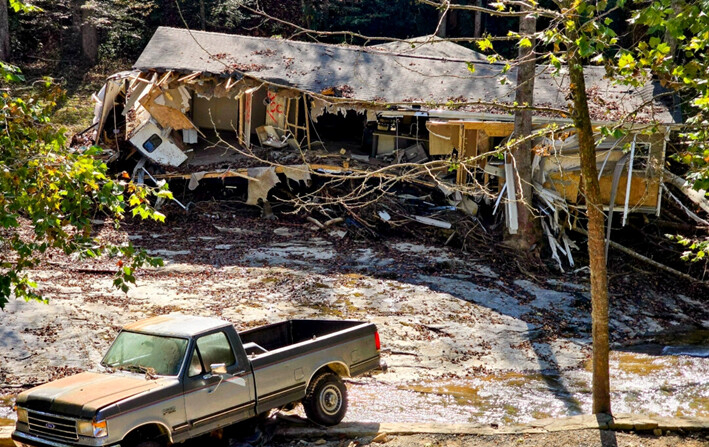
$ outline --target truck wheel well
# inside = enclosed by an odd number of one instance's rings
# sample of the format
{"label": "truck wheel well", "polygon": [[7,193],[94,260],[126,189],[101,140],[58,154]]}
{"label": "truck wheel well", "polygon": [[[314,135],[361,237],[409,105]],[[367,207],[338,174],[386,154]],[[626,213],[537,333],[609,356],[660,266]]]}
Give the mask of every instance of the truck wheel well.
{"label": "truck wheel well", "polygon": [[336,374],[340,377],[350,377],[349,371],[346,365],[340,362],[332,362],[321,367],[313,373],[308,382],[308,386],[312,381],[313,379],[324,373],[329,372]]}
{"label": "truck wheel well", "polygon": [[157,423],[150,423],[133,429],[125,436],[123,442],[121,442],[122,445],[131,446],[135,446],[145,441],[165,439],[169,439],[169,433],[166,427]]}

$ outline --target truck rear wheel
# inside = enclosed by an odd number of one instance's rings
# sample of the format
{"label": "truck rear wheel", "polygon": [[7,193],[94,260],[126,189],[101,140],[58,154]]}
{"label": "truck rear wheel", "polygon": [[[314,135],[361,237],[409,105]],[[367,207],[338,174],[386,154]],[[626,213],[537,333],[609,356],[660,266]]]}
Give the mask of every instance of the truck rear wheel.
{"label": "truck rear wheel", "polygon": [[347,390],[345,385],[342,381],[339,376],[333,373],[325,373],[314,378],[309,386],[303,402],[304,409],[307,416],[311,421],[321,425],[330,426],[338,424],[345,416],[347,409]]}

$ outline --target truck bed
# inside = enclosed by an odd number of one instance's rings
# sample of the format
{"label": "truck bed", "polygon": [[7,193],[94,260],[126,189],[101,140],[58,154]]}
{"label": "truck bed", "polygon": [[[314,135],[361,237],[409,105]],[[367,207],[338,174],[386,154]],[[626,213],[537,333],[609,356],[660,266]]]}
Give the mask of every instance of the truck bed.
{"label": "truck bed", "polygon": [[356,321],[318,320],[290,320],[263,326],[238,333],[248,354],[259,354],[265,351],[271,351],[302,342],[315,339],[348,329],[361,325],[364,322]]}
{"label": "truck bed", "polygon": [[306,387],[315,373],[327,367],[341,376],[355,376],[377,368],[379,364],[379,353],[376,346],[376,325],[358,321],[316,320],[290,320],[256,328],[238,333],[253,369],[257,399],[256,414],[305,398]]}

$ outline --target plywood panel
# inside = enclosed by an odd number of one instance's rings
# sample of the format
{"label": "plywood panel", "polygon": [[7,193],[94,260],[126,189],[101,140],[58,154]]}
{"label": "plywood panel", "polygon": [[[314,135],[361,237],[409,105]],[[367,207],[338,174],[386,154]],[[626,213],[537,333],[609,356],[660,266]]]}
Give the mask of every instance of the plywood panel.
{"label": "plywood panel", "polygon": [[459,134],[460,126],[457,124],[451,124],[447,122],[440,122],[430,121],[425,124],[429,130],[429,155],[450,155],[454,149],[459,147]]}
{"label": "plywood panel", "polygon": [[451,123],[462,124],[465,129],[476,130],[483,130],[491,137],[505,137],[511,135],[514,130],[514,123],[512,122],[477,121],[467,121],[457,120],[448,122]]}
{"label": "plywood panel", "polygon": [[580,183],[580,174],[576,172],[553,172],[548,174],[548,181],[544,183],[544,187],[555,190],[557,192],[568,202],[573,204],[577,203]]}
{"label": "plywood panel", "polygon": [[157,87],[153,87],[149,93],[141,98],[139,101],[156,121],[164,128],[170,128],[175,130],[190,129],[194,128],[193,124],[180,110],[157,103],[158,98],[162,96],[162,91]]}
{"label": "plywood panel", "polygon": [[285,122],[286,118],[285,114],[286,110],[286,98],[283,96],[269,90],[266,94],[268,99],[265,106],[265,124],[282,129],[285,129]]}
{"label": "plywood panel", "polygon": [[[659,180],[655,178],[647,178],[638,173],[635,173],[631,180],[631,187],[629,205],[630,208],[639,207],[656,207],[659,193]],[[555,190],[565,198],[569,203],[577,203],[579,199],[579,189],[581,182],[580,172],[548,173],[548,181],[543,185],[547,188]],[[603,176],[599,182],[602,204],[608,206],[610,202],[612,180],[612,176]],[[621,175],[615,201],[615,207],[624,206],[625,202],[625,197],[627,177]]]}
{"label": "plywood panel", "polygon": [[[646,178],[635,173],[631,179],[631,185],[629,205],[630,208],[641,206],[652,207],[656,207],[659,193],[659,183],[658,179]],[[604,204],[610,203],[610,197],[612,182],[611,176],[601,177],[600,183],[601,197]],[[615,201],[615,206],[624,206],[626,193],[627,176],[621,176]]]}

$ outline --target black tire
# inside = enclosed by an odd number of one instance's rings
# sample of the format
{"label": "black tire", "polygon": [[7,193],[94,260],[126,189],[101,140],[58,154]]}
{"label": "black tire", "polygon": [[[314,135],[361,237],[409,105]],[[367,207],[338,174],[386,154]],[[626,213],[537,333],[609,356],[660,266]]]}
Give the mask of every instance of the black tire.
{"label": "black tire", "polygon": [[304,410],[308,418],[317,424],[328,426],[332,426],[338,424],[344,417],[347,411],[347,390],[345,385],[342,381],[339,376],[333,373],[323,373],[312,380],[309,386],[305,397],[303,401]]}

